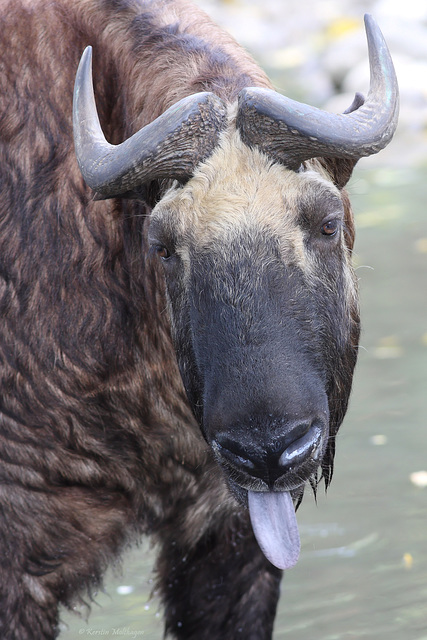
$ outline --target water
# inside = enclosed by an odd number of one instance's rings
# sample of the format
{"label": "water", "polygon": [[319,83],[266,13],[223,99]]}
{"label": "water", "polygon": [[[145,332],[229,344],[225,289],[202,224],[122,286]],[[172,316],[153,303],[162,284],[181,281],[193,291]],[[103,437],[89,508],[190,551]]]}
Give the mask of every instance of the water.
{"label": "water", "polygon": [[[427,219],[425,215],[426,188],[422,172],[385,170],[359,174],[351,185],[358,226],[356,254],[362,294],[363,336],[351,407],[338,439],[335,477],[327,497],[319,499],[319,506],[303,504],[299,517],[304,541],[300,564],[286,576],[275,637],[296,640],[325,640],[366,638],[380,640],[425,640],[427,636],[427,490],[411,481],[411,473],[427,470],[427,421],[426,417],[427,365]],[[422,484],[423,474],[412,479]]]}
{"label": "water", "polygon": [[[427,219],[426,211],[427,187],[424,170],[374,168],[357,172],[350,185],[358,230],[355,259],[361,288],[363,329],[359,359],[350,409],[338,438],[335,475],[326,497],[321,489],[317,506],[312,497],[307,495],[298,513],[302,542],[301,560],[284,578],[274,638],[278,640],[427,640],[427,487],[423,486],[426,476],[419,472],[427,472]],[[98,594],[88,622],[67,613],[62,618],[68,626],[61,635],[61,640],[74,640],[78,637],[142,637],[146,640],[160,640],[162,633],[161,613],[155,599],[150,601],[152,557],[146,547],[131,551],[126,557],[122,574],[106,580],[106,594]]]}

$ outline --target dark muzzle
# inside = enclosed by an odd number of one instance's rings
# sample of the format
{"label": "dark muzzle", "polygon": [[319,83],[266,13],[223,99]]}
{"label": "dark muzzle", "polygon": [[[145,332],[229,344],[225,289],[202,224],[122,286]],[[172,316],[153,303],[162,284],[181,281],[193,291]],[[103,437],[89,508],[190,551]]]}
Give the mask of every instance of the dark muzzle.
{"label": "dark muzzle", "polygon": [[[234,428],[227,432],[219,433],[212,442],[212,446],[221,465],[225,471],[238,485],[244,489],[260,491],[287,491],[297,488],[307,480],[320,463],[328,433],[327,415],[318,415],[289,424],[281,422],[283,433],[277,435],[267,443],[265,439],[258,443],[253,436],[246,434],[237,440],[233,435]],[[277,432],[277,421],[273,430]]]}

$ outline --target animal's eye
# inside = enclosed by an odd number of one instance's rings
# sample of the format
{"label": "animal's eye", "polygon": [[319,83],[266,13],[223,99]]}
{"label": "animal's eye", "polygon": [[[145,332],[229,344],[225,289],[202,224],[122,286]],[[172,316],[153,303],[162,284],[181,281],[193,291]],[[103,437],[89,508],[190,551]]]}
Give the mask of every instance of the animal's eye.
{"label": "animal's eye", "polygon": [[158,245],[154,248],[157,254],[162,260],[166,260],[170,258],[171,254],[169,250],[166,246],[162,245]]}
{"label": "animal's eye", "polygon": [[321,232],[323,235],[331,237],[336,235],[338,231],[340,222],[337,218],[333,218],[333,219],[325,221],[322,225],[321,228]]}

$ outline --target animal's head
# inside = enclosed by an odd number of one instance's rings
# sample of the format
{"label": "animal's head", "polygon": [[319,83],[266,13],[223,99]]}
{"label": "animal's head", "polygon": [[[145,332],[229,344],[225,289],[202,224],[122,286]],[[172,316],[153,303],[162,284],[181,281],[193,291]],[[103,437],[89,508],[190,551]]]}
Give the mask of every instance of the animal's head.
{"label": "animal's head", "polygon": [[86,181],[102,197],[130,196],[152,179],[173,178],[177,180],[151,212],[149,243],[163,265],[171,327],[181,374],[192,408],[235,496],[249,507],[255,534],[268,559],[281,568],[295,563],[299,544],[293,505],[309,480],[315,486],[320,469],[327,483],[331,478],[335,437],[347,408],[357,351],[359,325],[357,289],[350,258],[354,236],[351,210],[344,189],[356,160],[384,148],[395,131],[398,107],[397,85],[389,52],[375,23],[367,17],[367,29],[371,67],[371,88],[366,102],[359,94],[345,115],[332,115],[294,102],[266,89],[246,89],[240,93],[238,104],[229,106],[209,92],[186,98],[117,148],[106,143],[97,120],[90,76],[90,53],[85,54],[77,77],[74,114],[77,156]]}

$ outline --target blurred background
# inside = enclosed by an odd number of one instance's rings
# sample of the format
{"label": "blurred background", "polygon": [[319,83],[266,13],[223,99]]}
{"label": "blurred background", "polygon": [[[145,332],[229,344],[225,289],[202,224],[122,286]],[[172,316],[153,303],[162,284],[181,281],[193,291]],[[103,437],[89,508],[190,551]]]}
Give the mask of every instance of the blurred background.
{"label": "blurred background", "polygon": [[[363,332],[351,406],[338,437],[334,479],[326,497],[321,486],[317,506],[308,492],[298,513],[302,542],[301,558],[297,566],[285,574],[274,640],[427,640],[427,162],[427,1],[421,0],[200,0],[196,2],[250,51],[271,77],[276,88],[290,97],[339,113],[349,106],[356,91],[368,93],[369,69],[362,14],[369,12],[376,18],[387,40],[395,64],[401,91],[401,114],[398,132],[386,151],[360,162],[348,187],[356,216],[357,238],[354,257],[361,288]],[[87,623],[84,619],[87,611],[80,609],[82,619],[64,613],[62,640],[88,636],[115,636],[161,640],[163,624],[157,600],[150,599],[152,556],[147,544],[127,554],[122,571],[111,572],[102,593],[97,596]]]}

